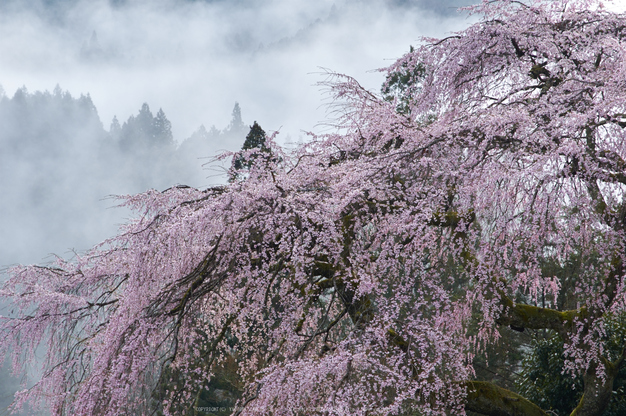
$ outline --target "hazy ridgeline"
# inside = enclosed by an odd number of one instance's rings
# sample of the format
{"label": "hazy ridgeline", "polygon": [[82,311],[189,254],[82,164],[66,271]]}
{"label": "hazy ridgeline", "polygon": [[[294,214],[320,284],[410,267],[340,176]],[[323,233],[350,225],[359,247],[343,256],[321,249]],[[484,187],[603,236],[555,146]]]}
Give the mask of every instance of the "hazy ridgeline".
{"label": "hazy ridgeline", "polygon": [[162,110],[153,113],[147,104],[143,104],[137,113],[120,124],[116,117],[106,130],[89,95],[76,97],[58,87],[52,92],[29,92],[23,87],[11,97],[4,95],[0,98],[0,188],[4,196],[0,202],[0,232],[2,244],[0,264],[5,266],[19,262],[41,262],[46,254],[71,255],[70,249],[83,250],[113,233],[116,225],[122,221],[123,210],[109,208],[117,203],[106,196],[141,192],[151,188],[160,190],[179,184],[201,187],[224,180],[219,171],[202,168],[219,151],[242,143],[248,128],[242,121],[239,106],[235,107],[230,125],[221,131],[214,127],[208,130],[202,126],[191,136],[178,145],[171,133],[171,124]]}

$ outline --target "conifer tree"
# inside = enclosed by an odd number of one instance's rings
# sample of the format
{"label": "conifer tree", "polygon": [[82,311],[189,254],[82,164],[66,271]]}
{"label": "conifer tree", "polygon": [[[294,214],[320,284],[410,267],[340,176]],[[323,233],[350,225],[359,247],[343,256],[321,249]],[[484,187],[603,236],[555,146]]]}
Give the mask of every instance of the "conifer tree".
{"label": "conifer tree", "polygon": [[229,124],[222,132],[222,139],[226,141],[239,141],[246,133],[246,126],[242,119],[241,109],[239,103],[235,102],[232,112],[231,120]]}
{"label": "conifer tree", "polygon": [[164,145],[168,145],[173,144],[173,137],[171,129],[171,122],[167,118],[165,114],[162,109],[159,109],[156,116],[153,121],[155,139],[157,144]]}
{"label": "conifer tree", "polygon": [[111,123],[109,131],[110,136],[115,140],[118,140],[120,136],[122,127],[121,126],[116,116],[114,116]]}
{"label": "conifer tree", "polygon": [[254,121],[246,138],[242,147],[242,154],[235,157],[233,165],[235,170],[240,170],[244,168],[250,168],[254,160],[258,155],[258,151],[262,152],[267,151],[266,142],[266,133],[256,121]]}
{"label": "conifer tree", "polygon": [[266,140],[266,133],[256,121],[252,124],[254,125],[250,126],[250,130],[242,147],[242,150],[258,149],[265,150],[266,148],[265,144]]}
{"label": "conifer tree", "polygon": [[242,129],[246,126],[245,125],[242,120],[241,110],[240,106],[238,102],[235,102],[234,107],[232,111],[232,118],[229,126],[228,129],[232,131],[237,131]]}

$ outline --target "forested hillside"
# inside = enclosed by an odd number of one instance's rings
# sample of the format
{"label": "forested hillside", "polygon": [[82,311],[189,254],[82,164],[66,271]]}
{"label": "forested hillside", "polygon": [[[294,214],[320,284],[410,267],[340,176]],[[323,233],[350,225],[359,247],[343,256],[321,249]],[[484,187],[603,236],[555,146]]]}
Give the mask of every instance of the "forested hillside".
{"label": "forested hillside", "polygon": [[[161,190],[179,184],[201,187],[225,181],[225,171],[202,168],[217,152],[241,146],[247,129],[241,118],[241,110],[236,103],[230,124],[220,131],[215,126],[208,130],[203,126],[179,145],[172,134],[172,126],[162,108],[154,114],[147,103],[142,104],[139,111],[120,123],[116,116],[106,130],[89,95],[74,96],[57,86],[52,92],[45,91],[29,92],[23,87],[10,97],[3,93],[0,100],[0,191],[4,196],[0,202],[0,235],[10,243],[0,256],[0,264],[5,265],[21,261],[39,261],[50,252],[65,256],[72,247],[81,250],[114,232],[115,219],[121,213],[105,209],[116,204],[114,200],[105,200],[106,196],[140,192],[151,188]],[[95,211],[106,217],[94,223],[93,218]],[[34,252],[39,254],[39,258],[32,257]]]}

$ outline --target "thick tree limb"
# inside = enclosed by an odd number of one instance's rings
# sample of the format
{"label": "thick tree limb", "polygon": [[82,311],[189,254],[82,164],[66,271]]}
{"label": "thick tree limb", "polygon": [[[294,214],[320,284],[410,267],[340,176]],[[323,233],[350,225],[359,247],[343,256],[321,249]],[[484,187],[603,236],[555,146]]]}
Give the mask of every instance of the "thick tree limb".
{"label": "thick tree limb", "polygon": [[[564,337],[570,332],[572,323],[575,318],[585,318],[590,312],[584,307],[576,310],[560,311],[521,304],[516,304],[506,296],[502,295],[502,301],[505,307],[501,316],[497,322],[502,325],[509,325],[516,328],[543,329],[551,329],[556,331]],[[603,357],[599,355],[600,362],[593,362],[583,376],[584,392],[577,406],[569,416],[601,416],[606,409],[611,399],[614,380],[622,360],[612,363]],[[467,408],[488,415],[510,414],[508,413],[487,413]],[[599,366],[604,367],[605,375],[601,374]],[[487,391],[485,387],[480,394]],[[481,403],[487,399],[481,398]],[[523,416],[527,413],[518,413]]]}
{"label": "thick tree limb", "polygon": [[465,409],[487,416],[547,416],[549,415],[536,405],[525,398],[517,394],[488,382],[480,381],[466,381],[467,389],[467,399]]}
{"label": "thick tree limb", "polygon": [[501,315],[496,322],[501,325],[504,325],[522,329],[526,328],[531,329],[552,329],[563,335],[576,317],[581,318],[587,316],[588,312],[585,307],[575,310],[560,311],[552,309],[517,303],[515,303],[501,292],[501,300],[504,305],[504,309]]}
{"label": "thick tree limb", "polygon": [[618,367],[609,362],[605,359],[602,359],[605,370],[605,375],[603,378],[598,372],[598,364],[594,362],[583,376],[584,388],[583,395],[580,400],[578,405],[569,416],[601,416],[607,408],[612,396],[613,386],[614,380],[617,374]]}

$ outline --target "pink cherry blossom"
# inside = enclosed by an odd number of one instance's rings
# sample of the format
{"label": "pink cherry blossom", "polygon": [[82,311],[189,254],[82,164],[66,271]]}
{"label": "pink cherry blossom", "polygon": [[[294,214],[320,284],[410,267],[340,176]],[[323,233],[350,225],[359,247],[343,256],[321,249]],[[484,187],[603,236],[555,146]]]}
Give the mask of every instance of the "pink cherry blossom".
{"label": "pink cherry blossom", "polygon": [[[465,30],[442,40],[429,39],[383,71],[389,74],[422,65],[422,76],[406,96],[387,100],[345,75],[329,73],[324,84],[333,95],[337,131],[315,136],[295,150],[282,149],[270,136],[266,152],[255,158],[249,172],[225,186],[202,190],[180,187],[123,197],[121,203],[134,209],[137,217],[120,229],[120,234],[70,262],[59,259],[51,266],[16,266],[0,292],[17,311],[1,319],[0,353],[9,353],[17,373],[26,367],[41,343],[46,351],[43,376],[32,388],[16,394],[16,409],[27,402],[49,406],[54,415],[151,414],[156,408],[172,415],[179,403],[193,403],[193,397],[229,356],[245,357],[238,370],[247,387],[239,404],[239,414],[324,415],[423,414],[547,414],[527,400],[492,384],[474,380],[473,357],[498,339],[500,326],[557,331],[565,340],[568,372],[585,376],[585,395],[572,415],[600,415],[611,396],[613,379],[626,354],[610,358],[602,345],[605,319],[625,313],[626,173],[626,16],[606,11],[591,1],[486,1],[472,9],[482,20]],[[565,283],[541,270],[542,260],[564,263],[573,254],[588,264],[571,288],[577,304],[558,303]],[[186,383],[159,403],[153,393],[166,368],[187,373]],[[408,102],[408,112],[397,112],[397,99]]]}

